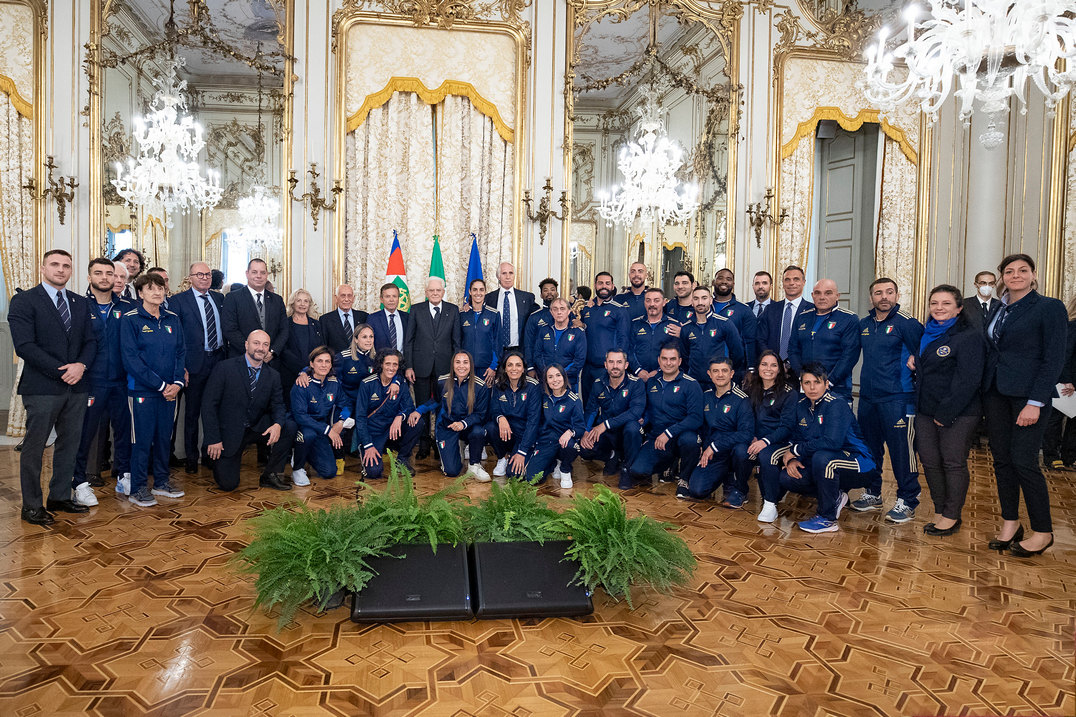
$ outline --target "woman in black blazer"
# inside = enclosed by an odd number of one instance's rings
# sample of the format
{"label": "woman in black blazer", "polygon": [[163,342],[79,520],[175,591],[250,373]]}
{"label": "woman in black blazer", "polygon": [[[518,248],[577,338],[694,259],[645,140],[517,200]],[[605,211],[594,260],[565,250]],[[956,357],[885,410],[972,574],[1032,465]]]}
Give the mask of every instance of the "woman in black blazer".
{"label": "woman in black blazer", "polygon": [[923,528],[925,533],[938,536],[951,535],[960,528],[962,509],[970,482],[967,461],[971,437],[976,430],[982,413],[980,391],[986,347],[982,331],[963,313],[961,292],[956,287],[944,284],[934,288],[929,295],[929,319],[926,323],[919,350],[913,358],[917,393],[917,409],[915,419],[915,444],[935,509],[934,521]]}
{"label": "woman in black blazer", "polygon": [[324,335],[311,294],[301,287],[294,292],[288,300],[287,311],[289,319],[289,331],[287,341],[280,356],[281,364],[279,368],[281,375],[285,405],[289,405],[290,392],[300,371],[308,366],[310,351],[325,344]]}
{"label": "woman in black blazer", "polygon": [[[1043,459],[1047,467],[1055,469],[1073,468],[1076,464],[1076,419],[1066,417],[1064,413],[1055,409],[1051,410],[1043,445]],[[1076,295],[1067,304],[1068,320],[1066,356],[1065,367],[1058,382],[1065,385],[1061,392],[1065,396],[1072,396],[1076,382]]]}
{"label": "woman in black blazer", "polygon": [[[990,542],[991,549],[1010,550],[1014,556],[1023,557],[1039,554],[1053,544],[1049,497],[1045,479],[1039,465],[1039,452],[1048,419],[1049,405],[1063,368],[1067,326],[1066,309],[1060,300],[1041,296],[1033,288],[1036,280],[1034,260],[1025,254],[1014,254],[1003,259],[999,266],[1000,280],[1007,291],[1001,303],[985,320],[987,355],[983,381],[985,414],[1003,520],[997,539]],[[1019,502],[1022,491],[1032,533],[1025,540],[1019,514]]]}

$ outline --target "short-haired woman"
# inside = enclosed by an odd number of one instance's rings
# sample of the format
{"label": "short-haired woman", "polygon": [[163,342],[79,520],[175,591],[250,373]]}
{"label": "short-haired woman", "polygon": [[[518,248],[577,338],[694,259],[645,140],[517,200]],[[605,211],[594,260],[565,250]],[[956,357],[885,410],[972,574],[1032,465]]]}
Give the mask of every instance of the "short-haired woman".
{"label": "short-haired woman", "polygon": [[308,462],[318,475],[326,479],[336,477],[338,470],[334,449],[343,448],[341,433],[348,425],[350,410],[338,406],[337,401],[340,394],[339,382],[333,374],[332,351],[326,346],[319,346],[309,354],[310,380],[306,386],[296,385],[291,388],[290,409],[299,429],[294,448],[292,481],[298,486],[310,485],[305,468]]}

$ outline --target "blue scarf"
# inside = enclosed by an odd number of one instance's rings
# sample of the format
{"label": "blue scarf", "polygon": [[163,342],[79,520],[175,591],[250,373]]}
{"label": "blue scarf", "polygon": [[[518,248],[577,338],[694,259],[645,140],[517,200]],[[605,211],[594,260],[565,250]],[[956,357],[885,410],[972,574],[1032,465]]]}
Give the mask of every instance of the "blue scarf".
{"label": "blue scarf", "polygon": [[932,318],[926,323],[920,344],[920,355],[922,355],[928,345],[942,336],[954,325],[958,317],[954,317],[943,322],[939,322]]}

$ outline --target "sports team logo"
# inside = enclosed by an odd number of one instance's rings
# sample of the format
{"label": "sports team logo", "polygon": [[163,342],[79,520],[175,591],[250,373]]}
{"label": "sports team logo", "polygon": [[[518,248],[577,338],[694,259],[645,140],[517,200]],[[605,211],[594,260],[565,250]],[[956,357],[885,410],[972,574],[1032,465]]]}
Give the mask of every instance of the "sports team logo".
{"label": "sports team logo", "polygon": [[887,335],[892,333],[894,327],[891,325],[886,327],[885,334],[887,334]]}
{"label": "sports team logo", "polygon": [[143,397],[138,397],[137,399],[137,403],[139,404],[143,404],[145,400],[145,398]]}
{"label": "sports team logo", "polygon": [[628,389],[623,389],[622,392],[622,396],[623,398],[627,398],[629,393]]}
{"label": "sports team logo", "polygon": [[172,327],[170,326],[166,326],[165,328],[168,333],[171,334],[172,332]]}
{"label": "sports team logo", "polygon": [[829,321],[827,324],[827,329],[828,329],[832,330],[836,325],[836,321]]}
{"label": "sports team logo", "polygon": [[731,405],[725,405],[723,408],[723,413],[727,414],[728,413],[729,413],[731,409]]}
{"label": "sports team logo", "polygon": [[575,335],[570,333],[568,336],[568,338],[569,342],[570,342],[574,341]]}
{"label": "sports team logo", "polygon": [[824,415],[820,415],[816,418],[818,418],[818,424],[821,425],[823,424]]}
{"label": "sports team logo", "polygon": [[121,317],[121,313],[119,310],[115,310],[113,313],[114,318],[118,319]]}
{"label": "sports team logo", "polygon": [[489,318],[484,318],[483,321],[483,325],[485,326],[487,326],[491,323],[490,322]]}
{"label": "sports team logo", "polygon": [[611,311],[609,310],[605,310],[603,316],[603,317],[607,317],[611,315]]}
{"label": "sports team logo", "polygon": [[332,393],[328,393],[327,396],[327,400],[332,401],[334,398],[334,394]]}
{"label": "sports team logo", "polygon": [[951,349],[947,344],[938,348],[936,352],[939,357],[943,357],[947,356],[951,353]]}
{"label": "sports team logo", "polygon": [[716,329],[711,329],[710,332],[711,339],[716,337]]}
{"label": "sports team logo", "polygon": [[563,413],[565,410],[566,406],[562,405],[561,405],[559,406],[558,407],[558,413]]}
{"label": "sports team logo", "polygon": [[673,392],[674,394],[679,392],[680,390],[680,386],[678,385],[673,387]]}

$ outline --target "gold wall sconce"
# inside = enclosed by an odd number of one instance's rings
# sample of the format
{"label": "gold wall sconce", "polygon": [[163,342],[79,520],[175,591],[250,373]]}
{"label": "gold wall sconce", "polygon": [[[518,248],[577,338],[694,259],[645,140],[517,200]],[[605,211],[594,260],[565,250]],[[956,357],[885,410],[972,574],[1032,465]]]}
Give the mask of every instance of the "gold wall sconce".
{"label": "gold wall sconce", "polygon": [[551,209],[553,188],[551,178],[547,177],[543,190],[543,195],[540,200],[537,213],[532,211],[532,196],[530,190],[525,190],[521,201],[524,207],[524,217],[539,224],[540,245],[544,242],[550,219],[555,219],[563,221],[569,216],[570,206],[566,191],[561,192],[559,202],[561,209],[560,215]]}
{"label": "gold wall sconce", "polygon": [[73,203],[75,195],[74,189],[80,185],[74,176],[60,177],[58,181],[53,176],[54,170],[58,169],[54,162],[54,156],[48,155],[45,166],[48,171],[45,188],[38,192],[35,177],[30,177],[23,188],[27,190],[33,200],[37,201],[52,196],[56,203],[58,218],[61,225],[65,223],[67,203]]}
{"label": "gold wall sconce", "polygon": [[321,194],[321,189],[318,183],[319,174],[316,163],[311,163],[310,168],[306,173],[310,175],[309,190],[297,198],[294,191],[300,180],[296,176],[296,170],[289,170],[289,195],[292,201],[303,203],[309,201],[310,213],[315,233],[317,231],[320,213],[323,209],[326,212],[335,211],[337,204],[337,197],[343,190],[340,180],[335,180],[332,189],[333,199],[330,204]]}
{"label": "gold wall sconce", "polygon": [[767,189],[764,196],[765,204],[765,210],[761,208],[761,202],[749,203],[746,212],[749,219],[749,225],[754,228],[757,248],[762,248],[761,239],[762,231],[768,222],[771,226],[780,226],[788,215],[787,209],[782,209],[779,217],[775,218],[771,212],[771,205],[775,195],[772,187]]}

